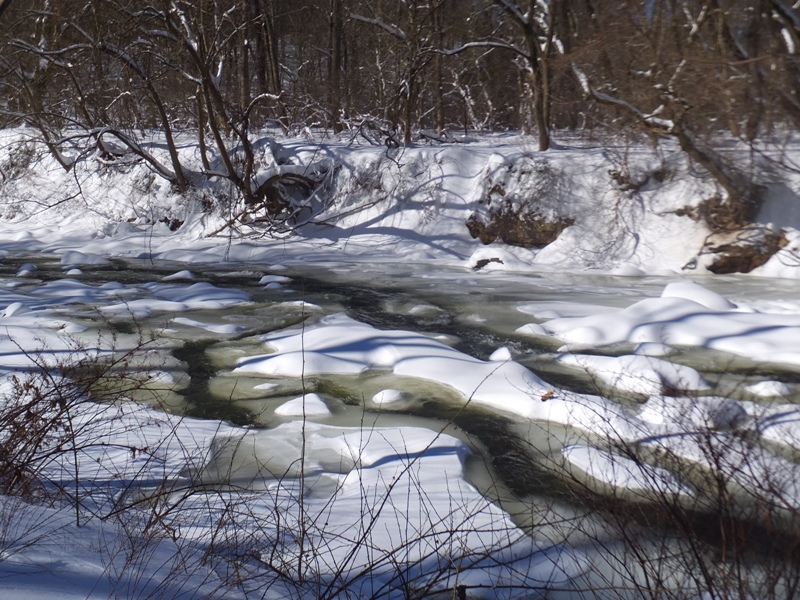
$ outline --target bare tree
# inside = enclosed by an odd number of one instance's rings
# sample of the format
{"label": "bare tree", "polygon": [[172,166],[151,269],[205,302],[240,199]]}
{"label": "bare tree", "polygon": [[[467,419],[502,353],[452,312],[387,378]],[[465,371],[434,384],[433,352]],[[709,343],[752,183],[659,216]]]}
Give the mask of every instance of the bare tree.
{"label": "bare tree", "polygon": [[[715,148],[715,137],[726,132],[752,141],[774,112],[766,110],[769,100],[761,91],[766,86],[763,71],[751,67],[764,59],[750,53],[775,45],[777,38],[763,20],[759,5],[748,11],[736,6],[722,7],[720,3],[686,0],[673,7],[657,2],[645,8],[636,3],[608,5],[592,11],[590,20],[584,15],[578,18],[589,25],[585,41],[595,52],[573,49],[570,57],[574,72],[588,98],[604,106],[623,128],[648,132],[656,142],[661,136],[674,139],[691,160],[705,169],[724,191],[725,199],[716,209],[723,216],[717,221],[720,228],[739,228],[756,217],[764,190],[744,170]],[[626,54],[630,60],[620,60]]]}

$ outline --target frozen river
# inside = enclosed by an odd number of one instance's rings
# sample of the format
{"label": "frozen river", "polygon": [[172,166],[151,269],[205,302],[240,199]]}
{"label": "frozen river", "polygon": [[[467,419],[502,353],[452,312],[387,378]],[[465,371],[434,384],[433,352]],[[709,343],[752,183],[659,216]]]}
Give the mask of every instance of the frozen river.
{"label": "frozen river", "polygon": [[[700,278],[686,288],[686,280],[556,273],[526,274],[474,271],[418,265],[193,265],[191,273],[179,264],[112,261],[75,269],[43,255],[5,260],[0,270],[0,303],[6,327],[4,371],[36,369],[30,358],[78,354],[90,346],[124,349],[143,346],[142,356],[127,366],[151,375],[131,397],[172,413],[245,428],[253,437],[253,446],[225,448],[216,443],[201,477],[205,486],[242,485],[250,490],[269,489],[278,472],[292,479],[315,473],[312,497],[342,497],[341,477],[359,467],[361,456],[343,467],[342,456],[303,436],[301,455],[287,430],[307,424],[324,440],[330,431],[431,432],[419,454],[438,446],[431,440],[452,439],[466,481],[500,508],[540,546],[566,544],[575,554],[536,574],[562,590],[635,586],[673,570],[671,586],[703,587],[689,570],[729,531],[700,523],[706,514],[721,515],[743,523],[761,523],[752,506],[777,503],[776,521],[793,518],[800,496],[792,480],[756,485],[777,469],[796,465],[796,403],[800,368],[789,342],[800,314],[800,282],[739,277]],[[598,545],[620,555],[638,550],[641,556],[693,555],[678,565],[646,560],[623,576],[615,564],[598,564]],[[724,495],[706,474],[725,476]],[[688,525],[676,528],[670,512],[680,511]],[[621,530],[623,522],[641,525],[641,533]],[[524,578],[508,588],[532,589]],[[409,432],[409,447],[426,436]],[[731,474],[728,462],[746,466]],[[713,506],[732,494],[729,506]],[[655,524],[667,533],[650,536]],[[754,534],[761,544],[769,529]],[[628,534],[640,540],[632,549]]]}

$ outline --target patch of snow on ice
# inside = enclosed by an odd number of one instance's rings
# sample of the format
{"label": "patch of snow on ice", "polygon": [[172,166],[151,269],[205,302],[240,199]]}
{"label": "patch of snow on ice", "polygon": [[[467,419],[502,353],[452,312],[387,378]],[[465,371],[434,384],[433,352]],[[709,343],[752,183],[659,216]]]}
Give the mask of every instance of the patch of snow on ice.
{"label": "patch of snow on ice", "polygon": [[512,356],[510,351],[507,347],[503,346],[495,350],[489,357],[489,361],[501,362],[511,360]]}
{"label": "patch of snow on ice", "polygon": [[255,390],[261,390],[268,391],[276,388],[279,387],[277,383],[271,383],[267,382],[269,383],[264,383],[255,385],[253,388]]}
{"label": "patch of snow on ice", "polygon": [[16,277],[27,277],[33,274],[37,269],[35,265],[31,263],[25,263],[20,266],[16,274]]}
{"label": "patch of snow on ice", "polygon": [[372,398],[373,402],[380,405],[385,405],[397,402],[403,398],[403,394],[401,391],[393,389],[385,389],[375,394]]}
{"label": "patch of snow on ice", "polygon": [[646,422],[658,425],[666,425],[673,431],[684,431],[699,428],[722,430],[732,429],[743,423],[748,415],[744,407],[739,403],[731,399],[715,397],[675,397],[653,396],[642,406],[640,417]]}
{"label": "patch of snow on ice", "polygon": [[194,274],[188,270],[182,270],[175,273],[165,276],[160,279],[163,281],[190,280],[194,280],[195,278]]}
{"label": "patch of snow on ice", "polygon": [[662,297],[645,299],[623,309],[598,315],[556,318],[541,324],[532,324],[516,330],[521,333],[542,331],[566,343],[565,349],[573,351],[619,343],[652,343],[670,346],[696,346],[709,348],[751,358],[755,360],[800,364],[800,314],[755,313],[751,308],[740,309],[723,297],[694,283],[681,282],[668,285]]}
{"label": "patch of snow on ice", "polygon": [[107,265],[111,263],[106,257],[86,253],[76,250],[69,250],[62,255],[61,260],[61,264],[65,266],[100,265]]}
{"label": "patch of snow on ice", "polygon": [[180,302],[175,302],[163,300],[142,299],[138,299],[121,303],[99,307],[100,311],[108,313],[121,314],[127,314],[137,318],[149,316],[155,312],[186,312],[189,308],[188,304]]}
{"label": "patch of snow on ice", "polygon": [[259,280],[259,284],[278,283],[288,283],[292,281],[289,277],[278,275],[265,275]]}
{"label": "patch of snow on ice", "polygon": [[522,335],[539,336],[550,336],[549,332],[545,329],[542,325],[534,323],[530,323],[519,327],[514,331]]}
{"label": "patch of snow on ice", "polygon": [[640,460],[635,460],[620,454],[585,445],[575,444],[566,446],[562,450],[562,455],[571,463],[595,479],[619,489],[627,490],[652,499],[663,493],[693,496],[691,490],[682,484],[673,473],[663,468],[652,466]]}
{"label": "patch of snow on ice", "polygon": [[746,386],[746,391],[754,395],[761,397],[780,397],[789,395],[792,393],[792,389],[785,383],[778,381],[767,380]]}
{"label": "patch of snow on ice", "polygon": [[650,356],[634,355],[626,355],[618,357],[566,354],[557,356],[557,361],[562,364],[578,367],[612,387],[619,390],[650,396],[660,394],[672,390],[681,390],[686,391],[708,389],[709,385],[696,370],[690,367],[679,365]]}
{"label": "patch of snow on ice", "polygon": [[197,328],[203,329],[210,332],[221,334],[227,334],[232,335],[240,332],[246,329],[245,327],[239,325],[229,324],[214,324],[202,322],[187,318],[181,317],[172,318],[172,322],[175,323]]}
{"label": "patch of snow on ice", "polygon": [[696,303],[716,311],[726,311],[735,309],[737,306],[722,296],[696,283],[689,281],[672,282],[666,286],[661,295],[662,298],[681,298],[694,301]]}
{"label": "patch of snow on ice", "polygon": [[329,415],[330,411],[327,405],[321,397],[316,394],[310,393],[287,402],[275,409],[275,414],[283,416],[308,417]]}
{"label": "patch of snow on ice", "polygon": [[205,282],[200,282],[189,286],[170,284],[153,283],[145,284],[145,288],[149,289],[157,298],[171,302],[182,303],[191,309],[219,309],[250,302],[250,295],[243,290],[230,288],[221,288]]}
{"label": "patch of snow on ice", "polygon": [[621,431],[627,435],[638,428],[638,419],[624,408],[604,398],[554,393],[553,388],[523,366],[513,361],[496,362],[479,360],[456,350],[428,336],[406,331],[382,331],[354,320],[342,313],[323,317],[317,325],[267,334],[261,339],[276,351],[270,354],[240,358],[234,373],[251,373],[296,377],[323,374],[359,374],[371,369],[390,370],[399,375],[415,377],[441,383],[459,391],[466,401],[537,419],[565,423],[595,432]]}

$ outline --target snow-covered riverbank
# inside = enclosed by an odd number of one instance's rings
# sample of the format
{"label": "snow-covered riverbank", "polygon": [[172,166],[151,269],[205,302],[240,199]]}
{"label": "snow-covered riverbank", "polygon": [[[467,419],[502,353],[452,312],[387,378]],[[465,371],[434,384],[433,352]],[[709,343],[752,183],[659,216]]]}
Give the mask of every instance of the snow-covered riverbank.
{"label": "snow-covered riverbank", "polygon": [[[357,140],[284,139],[260,146],[262,180],[280,173],[326,173],[319,188],[296,202],[293,218],[280,226],[267,227],[257,210],[245,218],[233,219],[241,209],[220,184],[199,181],[188,193],[178,194],[139,161],[83,160],[68,174],[39,146],[24,143],[26,130],[6,130],[0,141],[0,165],[6,175],[2,185],[3,210],[0,225],[3,252],[44,252],[62,254],[75,250],[91,255],[153,258],[199,263],[226,260],[248,262],[410,261],[508,270],[591,270],[626,275],[687,273],[702,274],[740,246],[755,246],[764,258],[743,263],[747,270],[778,253],[752,272],[764,276],[798,277],[799,178],[789,170],[762,176],[767,198],[754,227],[728,234],[714,233],[699,215],[720,192],[711,181],[689,166],[678,149],[657,151],[641,146],[593,147],[579,140],[544,154],[532,151],[529,138],[507,135],[486,136],[468,143],[391,149],[359,144]],[[184,162],[191,168],[199,160],[193,140],[181,144]],[[166,152],[156,139],[147,146],[154,155]],[[486,247],[469,233],[495,242]],[[525,247],[504,245],[505,239]],[[73,253],[71,263],[83,262]],[[764,157],[779,153],[765,150]]]}

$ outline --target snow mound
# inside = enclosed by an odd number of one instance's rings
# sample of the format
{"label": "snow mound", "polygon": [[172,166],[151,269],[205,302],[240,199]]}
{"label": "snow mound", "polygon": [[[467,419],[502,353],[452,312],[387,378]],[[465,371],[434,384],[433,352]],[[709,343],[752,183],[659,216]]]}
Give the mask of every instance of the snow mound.
{"label": "snow mound", "polygon": [[373,402],[379,405],[386,405],[400,401],[403,397],[403,393],[401,391],[393,389],[386,389],[375,394],[372,398]]}
{"label": "snow mound", "polygon": [[684,391],[708,389],[708,384],[696,370],[687,366],[679,365],[650,356],[638,355],[627,355],[616,357],[564,354],[556,358],[561,364],[578,367],[586,371],[589,375],[618,390],[649,396],[675,391]]}
{"label": "snow mound", "polygon": [[331,414],[329,409],[323,399],[314,393],[296,398],[285,403],[275,409],[275,414],[282,416],[306,417],[317,416],[323,416]]}
{"label": "snow mound", "polygon": [[242,326],[233,324],[215,324],[197,321],[195,320],[183,317],[175,317],[170,322],[200,329],[219,334],[234,335],[246,329],[246,328]]}
{"label": "snow mound", "polygon": [[511,360],[512,356],[510,351],[507,347],[503,346],[495,350],[489,357],[489,361],[501,362]]}
{"label": "snow mound", "polygon": [[61,260],[61,265],[66,266],[103,265],[110,265],[110,261],[105,257],[74,250],[69,250],[62,255]]}
{"label": "snow mound", "polygon": [[722,296],[696,283],[689,281],[672,282],[666,286],[661,295],[662,298],[681,298],[693,301],[699,304],[715,311],[726,311],[735,309],[737,306]]}
{"label": "snow mound", "polygon": [[162,281],[188,280],[194,280],[195,278],[192,272],[188,270],[181,270],[181,271],[162,277]]}
{"label": "snow mound", "polygon": [[785,383],[778,381],[762,381],[755,384],[749,385],[745,388],[747,392],[760,397],[780,397],[789,395],[792,393],[792,389]]}
{"label": "snow mound", "polygon": [[271,376],[295,377],[328,374],[359,374],[371,370],[387,370],[397,374],[441,383],[460,392],[466,403],[486,405],[499,410],[539,420],[567,424],[603,435],[635,436],[641,425],[636,416],[617,404],[599,397],[565,394],[555,390],[523,366],[513,361],[482,361],[462,353],[426,335],[405,331],[381,331],[342,314],[323,317],[317,325],[267,334],[262,339],[274,352],[269,354],[239,358],[234,374],[256,373]]}
{"label": "snow mound", "polygon": [[698,428],[705,429],[725,430],[732,429],[743,423],[748,418],[748,413],[742,405],[731,399],[714,397],[699,397],[698,398],[653,396],[643,406],[640,413],[640,418],[649,423],[668,426],[671,430],[678,431],[694,430]]}
{"label": "snow mound", "polygon": [[681,483],[676,476],[666,469],[649,465],[641,460],[635,460],[617,453],[586,445],[574,444],[562,448],[562,454],[567,461],[580,469],[591,477],[616,489],[630,491],[646,499],[659,498],[662,493],[692,496],[692,491]]}
{"label": "snow mound", "polygon": [[691,346],[713,349],[757,360],[798,365],[800,361],[800,314],[760,313],[751,308],[747,311],[738,308],[726,299],[692,282],[681,282],[668,285],[661,297],[644,299],[626,308],[595,315],[556,318],[541,324],[530,324],[517,329],[519,333],[531,335],[548,334],[566,343],[565,348],[574,351],[620,343],[639,344],[656,344],[664,346]]}

